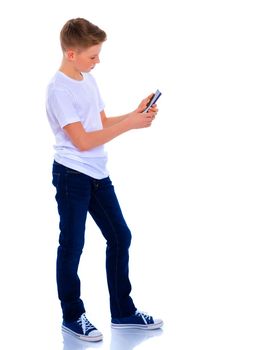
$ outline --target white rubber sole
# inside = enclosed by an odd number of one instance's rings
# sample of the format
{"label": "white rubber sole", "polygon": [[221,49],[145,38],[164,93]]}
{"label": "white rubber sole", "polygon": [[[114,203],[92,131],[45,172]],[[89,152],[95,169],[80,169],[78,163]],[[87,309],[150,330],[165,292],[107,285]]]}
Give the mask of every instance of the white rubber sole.
{"label": "white rubber sole", "polygon": [[92,342],[97,342],[102,340],[103,338],[102,332],[96,331],[96,335],[94,335],[88,336],[79,334],[62,325],[62,331],[75,337],[81,340]]}
{"label": "white rubber sole", "polygon": [[158,329],[162,327],[163,325],[163,321],[161,321],[151,324],[144,325],[140,324],[121,324],[111,323],[111,327],[115,329],[136,329],[149,330]]}

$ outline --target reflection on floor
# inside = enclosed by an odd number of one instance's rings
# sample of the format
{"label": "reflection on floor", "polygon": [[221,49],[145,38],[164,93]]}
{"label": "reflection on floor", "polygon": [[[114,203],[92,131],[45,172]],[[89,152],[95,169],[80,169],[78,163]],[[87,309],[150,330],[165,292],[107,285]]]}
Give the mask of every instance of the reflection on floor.
{"label": "reflection on floor", "polygon": [[110,350],[132,350],[136,346],[148,339],[155,336],[159,336],[163,332],[161,329],[155,330],[142,330],[132,329],[122,330],[112,329],[111,332],[112,336],[111,337],[111,343]]}
{"label": "reflection on floor", "polygon": [[[115,329],[111,329],[111,341],[109,350],[133,350],[136,346],[152,337],[161,335],[163,331],[161,329],[155,330],[151,330],[123,329],[119,330]],[[93,343],[91,342],[82,341],[68,334],[63,333],[63,350],[76,350],[101,349],[105,349],[103,341]]]}

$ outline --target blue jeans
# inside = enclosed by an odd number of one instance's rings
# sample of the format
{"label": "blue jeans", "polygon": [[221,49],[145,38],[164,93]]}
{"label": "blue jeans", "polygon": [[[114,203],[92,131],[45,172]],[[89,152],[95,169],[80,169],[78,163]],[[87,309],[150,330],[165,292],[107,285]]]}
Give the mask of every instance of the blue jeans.
{"label": "blue jeans", "polygon": [[129,258],[128,252],[131,241],[131,233],[125,221],[111,181],[109,177],[98,180],[62,165],[54,161],[53,168],[53,184],[56,188],[56,198],[60,220],[59,229],[60,227],[59,245],[57,255],[57,280],[58,294],[61,304],[64,320],[70,322],[78,319],[85,310],[83,302],[80,297],[80,281],[78,275],[78,267],[84,244],[85,225],[88,211],[97,224],[106,240],[107,245],[106,252],[106,266],[107,280],[110,297],[111,317],[125,317],[134,313],[136,309],[130,296],[131,286],[129,279],[129,270],[128,266]]}

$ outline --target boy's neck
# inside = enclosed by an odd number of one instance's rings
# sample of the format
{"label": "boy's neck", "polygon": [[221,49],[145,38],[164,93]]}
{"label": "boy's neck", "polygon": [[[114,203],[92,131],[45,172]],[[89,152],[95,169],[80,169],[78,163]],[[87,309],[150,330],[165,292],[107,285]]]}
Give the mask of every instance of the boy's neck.
{"label": "boy's neck", "polygon": [[71,66],[64,62],[63,61],[59,69],[59,71],[60,71],[72,79],[77,80],[83,80],[83,76],[82,73],[76,70]]}

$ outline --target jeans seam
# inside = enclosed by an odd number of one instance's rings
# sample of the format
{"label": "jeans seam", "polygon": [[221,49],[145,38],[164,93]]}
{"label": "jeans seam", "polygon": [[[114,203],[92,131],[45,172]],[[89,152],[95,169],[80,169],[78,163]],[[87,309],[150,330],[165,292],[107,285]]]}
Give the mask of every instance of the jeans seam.
{"label": "jeans seam", "polygon": [[[96,200],[100,207],[103,211],[109,223],[113,230],[116,241],[117,247],[116,262],[118,262],[119,258],[119,243],[117,237],[116,231],[114,226],[110,218],[105,209],[102,205],[97,196],[96,195]],[[118,264],[116,263],[114,279],[116,287],[117,302],[117,306],[120,313],[122,313],[122,311],[119,302],[119,290],[117,277],[118,269]]]}

